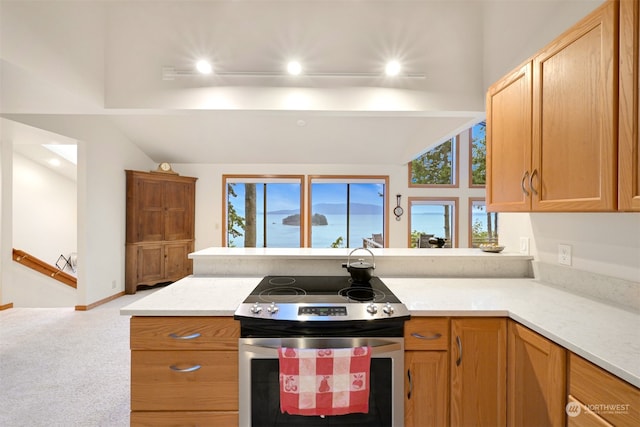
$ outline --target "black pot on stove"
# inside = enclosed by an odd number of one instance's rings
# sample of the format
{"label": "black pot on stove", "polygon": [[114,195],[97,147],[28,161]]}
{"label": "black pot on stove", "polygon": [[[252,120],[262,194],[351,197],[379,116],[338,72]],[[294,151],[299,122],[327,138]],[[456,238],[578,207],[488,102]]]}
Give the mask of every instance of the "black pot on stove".
{"label": "black pot on stove", "polygon": [[[373,275],[373,271],[375,268],[375,262],[374,254],[368,249],[363,247],[361,248],[357,248],[353,250],[349,253],[347,263],[343,263],[342,267],[347,269],[351,276],[353,282],[362,283],[368,283],[371,279]],[[370,253],[372,258],[372,262],[370,263],[361,258],[354,262],[351,262],[351,256],[354,252],[360,250],[364,250]]]}

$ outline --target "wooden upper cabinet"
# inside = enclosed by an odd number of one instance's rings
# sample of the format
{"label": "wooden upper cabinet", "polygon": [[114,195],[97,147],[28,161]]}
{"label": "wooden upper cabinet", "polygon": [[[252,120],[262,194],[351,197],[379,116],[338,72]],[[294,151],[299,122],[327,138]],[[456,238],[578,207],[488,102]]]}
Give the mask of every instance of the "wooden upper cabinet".
{"label": "wooden upper cabinet", "polygon": [[166,183],[165,187],[164,202],[165,211],[164,232],[165,240],[179,240],[192,238],[194,227],[194,216],[191,207],[194,203],[195,189],[191,182],[173,182],[171,181]]}
{"label": "wooden upper cabinet", "polygon": [[127,243],[135,242],[164,241],[192,239],[194,234],[195,178],[177,176],[158,173],[150,173],[131,171],[127,171],[128,176],[127,185],[128,216],[127,227]]}
{"label": "wooden upper cabinet", "polygon": [[533,100],[532,207],[534,211],[611,211],[617,209],[617,58],[618,2],[608,1],[541,51],[533,60]]}
{"label": "wooden upper cabinet", "polygon": [[486,129],[487,143],[486,165],[487,169],[486,202],[489,210],[510,211],[529,211],[531,207],[530,193],[528,189],[531,166],[531,96],[532,92],[531,61],[521,67],[503,78],[490,87],[487,94],[487,125]]}
{"label": "wooden upper cabinet", "polygon": [[640,115],[640,108],[639,104],[640,94],[640,3],[636,0],[621,0],[620,4],[619,77],[619,154],[618,176],[619,184],[618,204],[620,210],[629,211],[640,211],[640,133],[639,129]]}
{"label": "wooden upper cabinet", "polygon": [[[541,211],[562,212],[615,211],[618,204],[618,18],[619,6],[618,1],[608,1],[548,45],[529,61],[490,87],[487,94],[487,206],[489,211]],[[638,176],[636,172],[634,184],[637,193]],[[637,128],[637,110],[634,114]],[[637,133],[634,141],[637,149]],[[637,152],[634,159],[638,162]]]}
{"label": "wooden upper cabinet", "polygon": [[134,181],[134,191],[137,196],[133,198],[138,213],[136,221],[136,226],[131,229],[133,235],[131,241],[157,241],[164,240],[164,223],[165,211],[163,203],[164,193],[164,182],[139,178]]}

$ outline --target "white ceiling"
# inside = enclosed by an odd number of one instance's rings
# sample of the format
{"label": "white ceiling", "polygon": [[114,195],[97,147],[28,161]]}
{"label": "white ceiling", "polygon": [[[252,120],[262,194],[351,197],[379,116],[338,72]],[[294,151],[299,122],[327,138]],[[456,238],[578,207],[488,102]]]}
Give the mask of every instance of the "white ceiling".
{"label": "white ceiling", "polygon": [[[94,116],[141,148],[152,160],[180,163],[296,163],[401,164],[484,117],[484,93],[488,84],[599,4],[603,0],[405,0],[275,1],[271,0],[63,1],[0,0],[1,116],[29,125],[45,116],[81,126],[86,115]],[[406,73],[423,74],[424,78],[390,80],[382,77],[300,77],[194,76],[163,80],[162,67],[170,66],[187,70],[199,57],[208,57],[219,71],[279,72],[289,58],[296,57],[311,73],[380,73],[389,58],[400,59]],[[10,136],[17,145],[27,145],[18,132]],[[74,138],[73,126],[66,126],[68,137]]]}

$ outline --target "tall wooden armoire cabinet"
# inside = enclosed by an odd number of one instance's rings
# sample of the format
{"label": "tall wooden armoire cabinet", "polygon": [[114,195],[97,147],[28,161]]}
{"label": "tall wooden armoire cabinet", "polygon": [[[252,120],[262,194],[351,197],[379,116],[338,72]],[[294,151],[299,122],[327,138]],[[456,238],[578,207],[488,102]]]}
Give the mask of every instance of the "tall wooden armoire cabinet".
{"label": "tall wooden armoire cabinet", "polygon": [[175,173],[145,172],[126,170],[126,240],[125,287],[126,294],[134,294],[139,285],[151,285],[178,280],[192,273],[193,269],[192,260],[188,259],[188,254],[194,251],[195,184],[197,178],[179,176]]}

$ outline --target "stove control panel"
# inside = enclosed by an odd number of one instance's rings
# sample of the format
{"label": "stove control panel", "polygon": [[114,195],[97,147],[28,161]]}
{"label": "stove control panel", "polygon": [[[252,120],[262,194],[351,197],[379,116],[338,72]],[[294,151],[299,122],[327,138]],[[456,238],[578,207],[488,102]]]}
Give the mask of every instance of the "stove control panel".
{"label": "stove control panel", "polygon": [[301,316],[347,316],[347,310],[345,306],[306,306],[298,308],[298,315]]}

